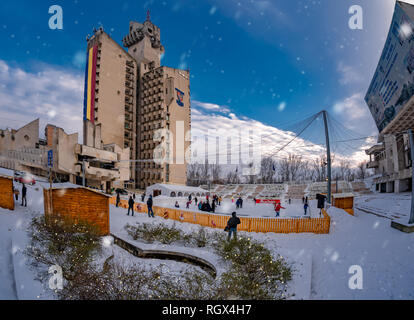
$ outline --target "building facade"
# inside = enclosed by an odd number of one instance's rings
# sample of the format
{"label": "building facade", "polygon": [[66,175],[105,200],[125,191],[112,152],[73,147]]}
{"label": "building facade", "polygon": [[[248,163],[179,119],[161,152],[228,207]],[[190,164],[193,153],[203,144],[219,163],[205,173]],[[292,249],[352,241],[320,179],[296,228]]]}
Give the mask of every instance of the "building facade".
{"label": "building facade", "polygon": [[394,14],[387,39],[375,73],[365,98],[366,102],[377,125],[379,132],[378,143],[365,151],[370,158],[367,167],[375,170],[376,176],[373,181],[378,192],[397,192],[412,191],[412,160],[408,133],[409,129],[414,130],[414,78],[413,74],[414,68],[414,6],[400,1],[396,1]]}
{"label": "building facade", "polygon": [[189,71],[161,66],[161,55],[165,52],[161,42],[160,29],[151,22],[148,16],[144,23],[130,22],[129,33],[123,38],[122,42],[127,52],[122,48],[101,29],[96,31],[88,40],[88,65],[86,69],[84,119],[84,144],[89,146],[88,137],[92,140],[98,126],[101,127],[101,139],[103,144],[110,140],[125,147],[130,147],[130,163],[131,179],[127,186],[142,189],[156,183],[186,184],[187,168],[184,154],[190,147],[190,141],[185,141],[191,129],[191,116]]}
{"label": "building facade", "polygon": [[[130,180],[129,159],[130,149],[121,147],[113,143],[105,145],[101,144],[99,148],[78,143],[78,133],[68,134],[61,128],[48,124],[45,128],[45,139],[39,139],[39,118],[18,129],[0,130],[0,166],[11,170],[27,172],[34,175],[48,178],[51,169],[53,179],[57,182],[69,182],[110,192],[112,188],[122,188],[124,183]],[[52,169],[49,168],[48,157],[49,150],[53,152]],[[96,126],[97,137],[101,126]],[[98,145],[97,141],[88,141],[92,144]]]}

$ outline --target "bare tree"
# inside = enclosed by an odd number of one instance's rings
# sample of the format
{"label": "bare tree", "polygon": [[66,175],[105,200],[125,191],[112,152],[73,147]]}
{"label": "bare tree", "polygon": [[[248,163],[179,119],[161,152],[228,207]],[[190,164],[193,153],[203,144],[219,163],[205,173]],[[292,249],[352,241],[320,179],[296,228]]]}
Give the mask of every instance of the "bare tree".
{"label": "bare tree", "polygon": [[366,166],[367,162],[364,161],[359,164],[356,171],[356,176],[358,179],[362,179],[362,180],[366,178],[367,176],[367,171]]}
{"label": "bare tree", "polygon": [[298,179],[299,174],[304,164],[302,157],[294,154],[288,154],[288,156],[280,161],[279,167],[280,169],[283,181],[297,181]]}
{"label": "bare tree", "polygon": [[348,160],[340,160],[339,163],[339,169],[340,173],[339,178],[342,180],[347,180],[349,179],[350,171],[350,161]]}
{"label": "bare tree", "polygon": [[214,164],[210,165],[210,170],[212,178],[212,183],[215,184],[219,184],[221,181],[221,166],[218,164]]}
{"label": "bare tree", "polygon": [[265,184],[269,184],[274,182],[274,177],[276,169],[276,163],[272,158],[268,157],[264,157],[261,161],[260,179],[261,183]]}

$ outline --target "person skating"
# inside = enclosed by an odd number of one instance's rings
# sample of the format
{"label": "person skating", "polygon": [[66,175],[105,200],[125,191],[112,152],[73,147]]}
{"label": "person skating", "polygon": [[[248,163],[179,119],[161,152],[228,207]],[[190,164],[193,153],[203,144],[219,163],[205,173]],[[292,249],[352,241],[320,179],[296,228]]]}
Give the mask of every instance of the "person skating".
{"label": "person skating", "polygon": [[308,206],[308,205],[306,202],[304,205],[304,214],[306,217]]}
{"label": "person skating", "polygon": [[291,199],[289,197],[288,202],[290,206],[291,203]]}
{"label": "person skating", "polygon": [[223,197],[219,196],[218,201],[218,205],[221,206],[222,198]]}
{"label": "person skating", "polygon": [[241,223],[240,219],[236,216],[236,212],[232,212],[232,217],[228,220],[226,229],[228,230],[228,235],[227,240],[230,241],[232,233],[233,233],[233,239],[237,240],[237,225]]}
{"label": "person skating", "polygon": [[178,201],[176,201],[175,206],[175,208],[179,208],[179,204]]}
{"label": "person skating", "polygon": [[216,206],[216,202],[214,200],[211,207],[213,213],[215,213]]}
{"label": "person skating", "polygon": [[196,196],[194,200],[195,202],[196,207],[198,204],[198,199]]}
{"label": "person skating", "polygon": [[303,195],[302,200],[303,205],[305,202],[305,197]]}
{"label": "person skating", "polygon": [[240,196],[239,201],[239,207],[242,208],[243,206],[243,200]]}
{"label": "person skating", "polygon": [[198,208],[201,212],[203,203],[201,200],[198,204]]}
{"label": "person skating", "polygon": [[275,205],[276,217],[279,217],[280,213],[281,208],[282,209],[286,209],[285,208],[281,206],[280,202]]}
{"label": "person skating", "polygon": [[189,209],[189,207],[191,203],[191,201],[187,201],[186,204],[186,209]]}
{"label": "person skating", "polygon": [[23,182],[22,191],[22,204],[20,205],[27,207],[27,200],[26,196],[27,192],[27,189],[24,183]]}
{"label": "person skating", "polygon": [[143,193],[141,197],[141,201],[144,202],[145,198],[145,193]]}
{"label": "person skating", "polygon": [[117,193],[116,200],[116,207],[118,207],[120,202],[120,195],[121,194]]}
{"label": "person skating", "polygon": [[127,215],[129,216],[130,210],[132,211],[132,216],[134,216],[134,201],[132,196],[131,195],[128,201],[128,211]]}
{"label": "person skating", "polygon": [[135,193],[133,193],[133,199],[135,202],[136,197]]}
{"label": "person skating", "polygon": [[236,202],[236,209],[239,209],[240,205],[240,199],[237,199]]}
{"label": "person skating", "polygon": [[147,201],[148,215],[150,217],[154,217],[154,214],[152,206],[153,206],[153,202],[152,195],[150,195]]}

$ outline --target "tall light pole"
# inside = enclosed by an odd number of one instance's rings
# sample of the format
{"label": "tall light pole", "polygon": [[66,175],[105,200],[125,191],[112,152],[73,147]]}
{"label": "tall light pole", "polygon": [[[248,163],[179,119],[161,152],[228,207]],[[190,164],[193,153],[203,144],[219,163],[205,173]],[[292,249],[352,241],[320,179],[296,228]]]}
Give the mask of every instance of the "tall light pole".
{"label": "tall light pole", "polygon": [[327,154],[327,181],[328,185],[327,192],[327,201],[330,205],[331,201],[331,162],[330,147],[329,134],[327,118],[327,111],[323,110],[325,111],[322,111],[324,121],[325,129],[326,142]]}

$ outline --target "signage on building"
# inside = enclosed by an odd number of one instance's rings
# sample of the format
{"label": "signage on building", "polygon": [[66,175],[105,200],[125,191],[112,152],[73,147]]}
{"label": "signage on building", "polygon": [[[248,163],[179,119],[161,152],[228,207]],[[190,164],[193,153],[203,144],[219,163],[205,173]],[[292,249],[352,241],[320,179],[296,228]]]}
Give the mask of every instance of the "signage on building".
{"label": "signage on building", "polygon": [[48,153],[48,167],[52,168],[53,166],[53,150],[49,150]]}
{"label": "signage on building", "polygon": [[394,119],[408,101],[414,94],[414,20],[408,16],[403,7],[397,1],[389,33],[379,62],[376,71],[366,95],[365,100],[380,132]]}
{"label": "signage on building", "polygon": [[184,92],[183,92],[180,90],[176,88],[177,97],[176,101],[179,106],[183,107],[184,105],[183,99],[184,97]]}

